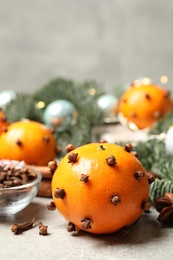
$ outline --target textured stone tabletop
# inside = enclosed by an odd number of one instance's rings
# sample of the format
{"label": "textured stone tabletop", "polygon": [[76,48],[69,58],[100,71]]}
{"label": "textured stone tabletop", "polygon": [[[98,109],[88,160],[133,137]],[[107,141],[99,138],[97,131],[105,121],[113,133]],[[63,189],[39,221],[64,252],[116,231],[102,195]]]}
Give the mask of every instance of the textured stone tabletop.
{"label": "textured stone tabletop", "polygon": [[[52,212],[46,209],[46,205],[51,199],[36,197],[29,206],[15,216],[7,218],[0,218],[0,260],[13,259],[17,260],[24,259],[35,260],[39,259],[62,260],[60,259],[69,260],[103,260],[113,260],[120,259],[125,260],[142,259],[156,259],[160,260],[173,259],[173,252],[172,241],[173,237],[172,228],[163,228],[157,220],[158,213],[152,207],[150,213],[144,213],[138,222],[133,225],[128,236],[123,236],[119,233],[107,235],[94,235],[83,232],[75,233],[67,233],[66,228],[67,223],[60,215],[57,210]],[[17,235],[13,234],[10,229],[11,224],[13,221],[18,222],[24,222],[32,219],[34,216],[36,219],[36,224],[41,221],[48,226],[48,236],[40,236],[38,226],[34,226],[32,229]]]}

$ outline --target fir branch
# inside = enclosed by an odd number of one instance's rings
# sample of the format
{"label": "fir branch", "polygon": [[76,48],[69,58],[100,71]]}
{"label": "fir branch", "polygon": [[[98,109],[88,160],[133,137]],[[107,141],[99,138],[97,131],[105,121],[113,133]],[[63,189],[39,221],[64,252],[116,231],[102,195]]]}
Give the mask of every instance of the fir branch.
{"label": "fir branch", "polygon": [[7,116],[9,122],[12,123],[18,121],[19,121],[23,118],[27,118],[31,120],[39,121],[39,117],[36,115],[35,110],[35,103],[34,103],[32,95],[27,94],[23,93],[17,93],[17,94],[16,98],[9,103],[5,108],[4,111]]}
{"label": "fir branch", "polygon": [[165,118],[163,118],[157,122],[153,128],[149,131],[149,135],[155,134],[153,135],[155,135],[163,133],[167,133],[168,129],[172,126],[173,122],[173,112],[171,112],[167,114],[163,117]]}
{"label": "fir branch", "polygon": [[161,141],[156,137],[156,138],[150,139],[146,142],[139,142],[133,145],[134,150],[138,152],[139,160],[143,166],[146,170],[150,170],[157,174],[161,176],[161,180],[156,178],[154,182],[150,185],[150,192],[149,197],[151,202],[154,203],[154,198],[156,198],[163,197],[165,192],[169,192],[173,193],[173,160],[172,156],[166,153],[164,139]]}
{"label": "fir branch", "polygon": [[160,179],[155,179],[155,181],[154,182],[150,184],[150,193],[149,198],[152,204],[153,203],[154,205],[154,199],[156,198],[163,197],[166,192],[173,193],[173,182],[169,180],[164,179],[158,180]]}
{"label": "fir branch", "polygon": [[[57,132],[55,133],[57,140],[59,144],[62,148],[62,150],[65,150],[65,146],[69,143],[73,143],[76,147],[90,142],[91,138],[91,130],[92,126],[100,124],[102,121],[101,111],[98,108],[96,101],[99,96],[103,94],[100,86],[96,82],[90,81],[92,82],[86,81],[88,82],[77,83],[73,81],[60,78],[58,78],[51,81],[40,89],[34,93],[33,98],[36,105],[39,101],[43,101],[45,103],[45,107],[36,111],[37,114],[41,122],[43,122],[43,115],[47,105],[56,100],[60,99],[64,99],[70,101],[76,108],[78,112],[78,119],[76,125],[72,126],[68,130],[61,132]],[[96,92],[92,95],[91,91]]]}
{"label": "fir branch", "polygon": [[[96,100],[99,96],[103,94],[103,91],[101,91],[100,86],[94,82],[89,82],[77,83],[70,80],[67,80],[62,78],[58,78],[56,79],[51,81],[40,89],[34,93],[33,97],[36,103],[40,101],[42,101],[45,103],[45,107],[41,110],[40,111],[42,112],[42,116],[47,105],[56,100],[60,99],[64,99],[70,101],[76,108],[78,112],[80,117],[82,117],[88,121],[89,121],[91,125],[94,125],[98,123],[98,118],[100,122],[101,114],[100,116],[101,112],[98,109],[97,105],[96,104]],[[91,96],[90,91],[91,89],[95,90],[95,94]]]}

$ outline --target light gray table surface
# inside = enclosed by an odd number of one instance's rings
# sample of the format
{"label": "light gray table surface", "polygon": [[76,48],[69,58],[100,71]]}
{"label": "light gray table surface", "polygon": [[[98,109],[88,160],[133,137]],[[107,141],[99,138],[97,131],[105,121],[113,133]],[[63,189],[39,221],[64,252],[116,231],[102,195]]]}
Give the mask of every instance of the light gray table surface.
{"label": "light gray table surface", "polygon": [[[29,206],[14,216],[8,218],[0,217],[0,260],[12,259],[16,260],[25,259],[33,260],[42,259],[48,259],[52,260],[57,259],[81,260],[112,259],[129,259],[161,259],[159,260],[173,259],[173,245],[172,247],[173,232],[173,228],[163,228],[157,220],[158,212],[153,208],[151,208],[150,213],[144,213],[140,219],[132,227],[128,236],[123,236],[117,233],[108,235],[93,235],[85,232],[73,233],[68,233],[66,230],[67,223],[57,210],[53,211],[47,210],[46,205],[52,199],[46,198],[36,197]],[[37,224],[30,230],[26,231],[21,234],[17,235],[11,232],[10,228],[13,221],[21,223],[28,220],[32,219],[32,216],[36,218],[36,224],[41,221],[48,226],[48,236],[43,236],[39,235],[39,230]]]}

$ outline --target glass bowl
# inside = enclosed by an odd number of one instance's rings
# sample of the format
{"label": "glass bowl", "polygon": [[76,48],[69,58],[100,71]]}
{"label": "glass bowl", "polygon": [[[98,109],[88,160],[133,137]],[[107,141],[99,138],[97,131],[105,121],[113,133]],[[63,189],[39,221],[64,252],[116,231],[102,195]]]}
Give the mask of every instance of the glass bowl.
{"label": "glass bowl", "polygon": [[21,185],[16,187],[4,188],[0,188],[0,216],[5,216],[15,214],[23,209],[30,204],[37,194],[40,184],[42,177],[41,173],[32,168],[29,168],[36,173],[36,177],[37,175],[36,179],[29,183]]}

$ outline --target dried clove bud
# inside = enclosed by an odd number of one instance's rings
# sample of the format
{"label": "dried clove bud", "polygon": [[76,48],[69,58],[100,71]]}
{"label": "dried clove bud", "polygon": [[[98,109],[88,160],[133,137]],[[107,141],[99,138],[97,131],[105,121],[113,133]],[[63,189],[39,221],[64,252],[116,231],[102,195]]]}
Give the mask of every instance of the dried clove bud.
{"label": "dried clove bud", "polygon": [[17,146],[22,146],[22,142],[19,138],[16,142]]}
{"label": "dried clove bud", "polygon": [[56,188],[54,194],[55,199],[56,198],[60,198],[63,199],[65,195],[65,193],[64,189]]}
{"label": "dried clove bud", "polygon": [[7,122],[7,117],[5,116],[4,115],[1,119],[2,122]]}
{"label": "dried clove bud", "polygon": [[139,170],[134,173],[134,177],[138,180],[139,180],[143,178],[145,174],[144,172],[145,171]]}
{"label": "dried clove bud", "polygon": [[154,174],[150,173],[152,172],[147,172],[148,183],[150,184],[155,181],[155,177]]}
{"label": "dried clove bud", "polygon": [[70,232],[76,231],[76,229],[75,225],[71,222],[69,222],[67,226],[67,231]]}
{"label": "dried clove bud", "polygon": [[112,196],[110,200],[114,205],[118,205],[121,201],[121,198],[116,194],[114,196],[113,194],[113,198]]}
{"label": "dried clove bud", "polygon": [[57,167],[57,162],[55,161],[50,161],[48,164],[48,168],[49,168],[51,173],[53,174],[57,168],[58,166]]}
{"label": "dried clove bud", "polygon": [[103,139],[99,141],[101,142],[99,143],[108,143],[108,141]]}
{"label": "dried clove bud", "polygon": [[66,152],[68,153],[75,149],[74,145],[72,144],[68,144],[66,147]]}
{"label": "dried clove bud", "polygon": [[119,231],[120,235],[124,236],[124,237],[129,235],[130,231],[130,228],[126,226],[122,227]]}
{"label": "dried clove bud", "polygon": [[5,180],[7,181],[3,181],[3,184],[7,187],[12,187],[13,185],[13,181],[9,180]]}
{"label": "dried clove bud", "polygon": [[48,210],[54,211],[56,208],[56,206],[54,202],[52,201],[50,202],[46,205],[46,206]]}
{"label": "dried clove bud", "polygon": [[19,186],[23,184],[22,180],[19,178],[15,178],[13,181],[13,186]]}
{"label": "dried clove bud", "polygon": [[98,150],[105,150],[105,148],[101,143]]}
{"label": "dried clove bud", "polygon": [[76,153],[70,153],[68,156],[68,163],[74,162],[73,163],[77,161],[78,155],[78,153],[74,154]]}
{"label": "dried clove bud", "polygon": [[89,230],[87,229],[91,229],[91,220],[87,218],[85,218],[81,220],[82,225],[82,229]]}
{"label": "dried clove bud", "polygon": [[137,158],[138,158],[138,153],[135,151],[130,151],[131,154]]}
{"label": "dried clove bud", "polygon": [[7,173],[2,171],[1,173],[0,171],[0,182],[2,182],[7,179],[6,178]]}
{"label": "dried clove bud", "polygon": [[151,96],[147,93],[146,92],[145,97],[147,100],[151,100]]}
{"label": "dried clove bud", "polygon": [[126,150],[124,151],[130,152],[134,149],[133,148],[132,144],[128,143],[127,143],[124,148]]}
{"label": "dried clove bud", "polygon": [[8,128],[7,127],[3,127],[2,130],[2,132],[6,133],[8,130]]}
{"label": "dried clove bud", "polygon": [[24,173],[21,175],[22,179],[22,183],[25,184],[29,181],[29,177],[27,173],[28,172]]}
{"label": "dried clove bud", "polygon": [[142,211],[143,210],[146,212],[148,212],[151,206],[150,202],[148,201],[143,201],[141,207],[142,207]]}
{"label": "dried clove bud", "polygon": [[62,152],[62,148],[59,146],[58,145],[55,149],[55,152],[58,157]]}
{"label": "dried clove bud", "polygon": [[113,156],[109,156],[106,160],[107,164],[110,166],[112,166],[116,164],[116,158]]}
{"label": "dried clove bud", "polygon": [[12,223],[11,227],[11,231],[16,234],[22,233],[23,232],[32,228],[35,221],[35,218],[33,218],[32,221],[26,222],[22,224]]}
{"label": "dried clove bud", "polygon": [[47,232],[48,226],[43,225],[43,223],[41,222],[38,223],[39,231],[39,235],[44,235],[44,236],[48,234]]}
{"label": "dried clove bud", "polygon": [[45,143],[49,143],[50,141],[50,137],[48,136],[44,136],[43,139],[44,144]]}
{"label": "dried clove bud", "polygon": [[147,174],[149,184],[150,184],[154,181],[155,181],[156,178],[161,179],[163,178],[161,176],[157,174],[152,171],[148,170],[146,173],[146,176]]}
{"label": "dried clove bud", "polygon": [[82,181],[86,183],[87,181],[88,183],[89,176],[85,175],[86,174],[81,174],[80,181]]}

